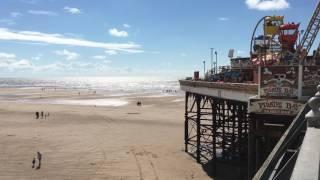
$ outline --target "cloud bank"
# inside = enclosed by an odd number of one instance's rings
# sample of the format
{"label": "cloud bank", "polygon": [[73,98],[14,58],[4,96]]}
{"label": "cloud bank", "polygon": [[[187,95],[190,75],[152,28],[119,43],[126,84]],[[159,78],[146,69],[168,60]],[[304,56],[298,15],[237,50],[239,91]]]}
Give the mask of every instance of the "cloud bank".
{"label": "cloud bank", "polygon": [[65,49],[60,51],[58,50],[59,51],[55,51],[55,55],[56,54],[60,56],[64,56],[67,60],[73,60],[77,59],[80,55],[78,53],[69,51]]}
{"label": "cloud bank", "polygon": [[25,59],[18,60],[15,54],[6,53],[2,52],[0,52],[0,68],[4,68],[9,70],[12,71],[18,69],[22,70],[25,69],[33,69],[33,65],[32,64],[29,60]]}
{"label": "cloud bank", "polygon": [[31,31],[17,31],[11,30],[4,28],[0,28],[0,40],[5,40],[18,41],[29,42],[44,43],[58,45],[66,45],[82,47],[101,48],[101,49],[110,50],[122,51],[126,52],[131,53],[143,52],[140,45],[130,42],[132,43],[108,43],[92,41],[74,38],[69,38],[64,36],[60,34],[51,34],[39,32]]}
{"label": "cloud bank", "polygon": [[288,4],[287,0],[246,0],[246,5],[247,3],[248,8],[253,9],[265,11],[268,10],[280,10],[284,9],[289,8],[289,2]]}
{"label": "cloud bank", "polygon": [[28,12],[29,14],[38,15],[55,16],[59,15],[55,12],[42,10],[29,10]]}

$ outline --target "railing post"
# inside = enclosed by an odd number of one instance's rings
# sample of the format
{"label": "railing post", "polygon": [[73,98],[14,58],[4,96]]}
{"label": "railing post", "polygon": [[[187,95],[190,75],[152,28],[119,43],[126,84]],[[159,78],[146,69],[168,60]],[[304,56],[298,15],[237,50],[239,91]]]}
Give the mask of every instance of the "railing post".
{"label": "railing post", "polygon": [[317,86],[317,91],[318,91],[315,95],[315,96],[309,99],[308,104],[310,106],[311,110],[306,114],[306,118],[308,126],[309,127],[311,127],[320,128],[320,85]]}

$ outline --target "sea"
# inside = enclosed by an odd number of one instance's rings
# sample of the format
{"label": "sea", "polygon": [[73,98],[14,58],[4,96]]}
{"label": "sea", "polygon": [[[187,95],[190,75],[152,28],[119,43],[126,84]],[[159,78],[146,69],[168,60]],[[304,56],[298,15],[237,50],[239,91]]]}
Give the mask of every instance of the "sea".
{"label": "sea", "polygon": [[45,78],[0,78],[0,88],[6,88],[10,87],[15,88],[46,88],[69,89],[87,90],[96,91],[99,93],[107,94],[109,96],[122,96],[138,94],[141,95],[156,96],[160,96],[181,95],[184,93],[179,90],[179,83],[177,79],[170,79],[158,77],[126,77],[123,76],[119,77],[67,77]]}

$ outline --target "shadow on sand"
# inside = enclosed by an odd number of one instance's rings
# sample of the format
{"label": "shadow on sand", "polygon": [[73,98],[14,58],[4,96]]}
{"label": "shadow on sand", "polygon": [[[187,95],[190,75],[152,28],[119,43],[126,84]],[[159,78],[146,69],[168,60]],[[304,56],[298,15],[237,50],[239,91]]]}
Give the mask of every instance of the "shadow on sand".
{"label": "shadow on sand", "polygon": [[247,178],[247,164],[245,163],[235,162],[229,161],[225,162],[219,161],[214,162],[213,160],[205,164],[201,164],[203,169],[207,174],[209,176],[215,180],[246,180]]}

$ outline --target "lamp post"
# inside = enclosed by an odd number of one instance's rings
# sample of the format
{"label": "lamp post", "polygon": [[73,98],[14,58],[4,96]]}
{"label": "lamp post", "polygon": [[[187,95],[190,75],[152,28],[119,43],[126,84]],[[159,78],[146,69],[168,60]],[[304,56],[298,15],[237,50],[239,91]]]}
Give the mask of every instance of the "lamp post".
{"label": "lamp post", "polygon": [[203,61],[204,74],[204,78],[202,79],[205,79],[205,72],[206,68],[205,65],[205,61]]}
{"label": "lamp post", "polygon": [[215,66],[215,72],[218,73],[218,69],[217,62],[218,61],[217,56],[217,51],[215,51],[216,60],[215,64],[216,68]]}
{"label": "lamp post", "polygon": [[211,74],[215,74],[214,68],[213,57],[213,52],[214,48],[210,48],[211,50]]}

